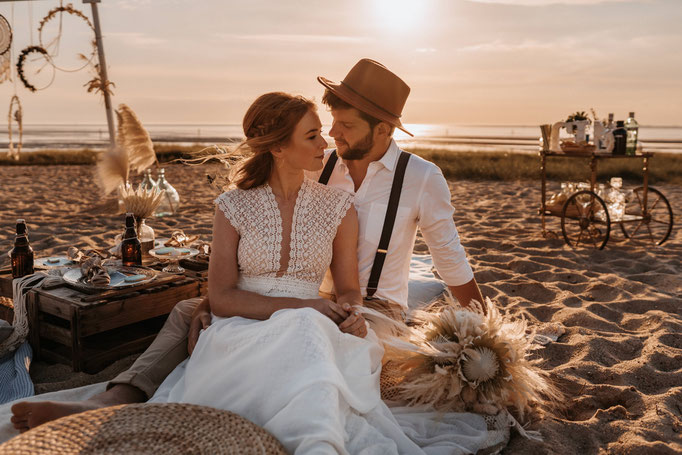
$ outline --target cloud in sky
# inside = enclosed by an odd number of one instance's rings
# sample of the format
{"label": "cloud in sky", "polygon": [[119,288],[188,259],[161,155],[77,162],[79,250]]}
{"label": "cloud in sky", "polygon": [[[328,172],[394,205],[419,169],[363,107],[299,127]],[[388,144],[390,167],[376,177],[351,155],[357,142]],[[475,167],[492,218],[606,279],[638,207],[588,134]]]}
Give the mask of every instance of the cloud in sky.
{"label": "cloud in sky", "polygon": [[107,34],[107,38],[111,38],[122,42],[129,45],[138,46],[161,45],[165,44],[168,40],[139,32],[111,32]]}
{"label": "cloud in sky", "polygon": [[545,6],[557,4],[572,5],[582,5],[608,3],[632,3],[634,0],[467,0],[472,2],[479,3],[502,4],[507,5],[530,6]]}
{"label": "cloud in sky", "polygon": [[243,41],[250,41],[276,43],[304,43],[309,44],[342,43],[348,44],[353,43],[363,43],[368,41],[368,39],[361,37],[334,35],[318,35],[296,34],[233,34],[217,33],[214,35],[220,39],[228,41],[238,40]]}

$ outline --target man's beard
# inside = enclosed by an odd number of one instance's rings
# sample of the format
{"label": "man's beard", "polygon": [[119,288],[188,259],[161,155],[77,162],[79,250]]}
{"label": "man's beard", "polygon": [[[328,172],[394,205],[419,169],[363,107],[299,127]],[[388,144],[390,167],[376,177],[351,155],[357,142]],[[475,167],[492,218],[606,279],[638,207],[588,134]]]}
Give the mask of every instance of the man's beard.
{"label": "man's beard", "polygon": [[344,160],[360,160],[364,158],[369,154],[371,149],[374,145],[373,136],[373,130],[369,130],[371,131],[362,139],[352,147],[347,142],[348,149],[342,153],[340,151],[339,154]]}

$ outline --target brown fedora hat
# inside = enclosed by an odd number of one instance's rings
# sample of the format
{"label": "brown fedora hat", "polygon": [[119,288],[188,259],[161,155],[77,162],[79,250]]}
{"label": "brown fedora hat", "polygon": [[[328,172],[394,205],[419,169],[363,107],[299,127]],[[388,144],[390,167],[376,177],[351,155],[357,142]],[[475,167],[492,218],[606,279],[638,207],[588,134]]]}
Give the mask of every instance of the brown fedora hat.
{"label": "brown fedora hat", "polygon": [[404,105],[410,92],[410,88],[406,83],[380,63],[370,59],[361,59],[339,84],[318,75],[317,80],[328,89],[344,101],[361,111],[371,116],[395,126],[411,136],[414,136],[402,126],[400,119]]}

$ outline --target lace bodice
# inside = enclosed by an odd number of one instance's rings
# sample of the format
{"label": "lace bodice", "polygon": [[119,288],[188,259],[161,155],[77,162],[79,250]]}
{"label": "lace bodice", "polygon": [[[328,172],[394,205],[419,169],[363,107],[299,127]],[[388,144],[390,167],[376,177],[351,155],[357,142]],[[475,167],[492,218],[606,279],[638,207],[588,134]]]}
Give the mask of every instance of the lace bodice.
{"label": "lace bodice", "polygon": [[[233,189],[224,193],[216,199],[216,203],[231,224],[239,232],[238,260],[240,275],[240,287],[263,293],[286,295],[291,294],[286,289],[270,292],[261,285],[270,283],[279,287],[300,283],[311,292],[316,293],[332,258],[332,245],[338,226],[352,203],[353,197],[344,191],[323,185],[309,179],[305,179],[297,196],[293,213],[289,251],[289,261],[283,276],[278,277],[282,252],[282,218],[275,196],[268,184],[248,190]],[[249,284],[259,283],[255,287]]]}

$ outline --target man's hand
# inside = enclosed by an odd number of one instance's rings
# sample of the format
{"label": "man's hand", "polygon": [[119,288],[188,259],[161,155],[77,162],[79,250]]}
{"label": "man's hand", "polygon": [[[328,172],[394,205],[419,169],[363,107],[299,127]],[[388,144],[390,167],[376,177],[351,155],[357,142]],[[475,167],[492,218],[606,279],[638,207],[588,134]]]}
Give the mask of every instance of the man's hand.
{"label": "man's hand", "polygon": [[341,305],[328,299],[322,298],[318,298],[316,299],[309,299],[306,306],[313,308],[328,317],[338,325],[342,323],[350,315],[347,311],[343,309]]}
{"label": "man's hand", "polygon": [[201,330],[209,327],[211,323],[211,318],[210,307],[208,304],[208,297],[206,297],[196,308],[192,315],[188,336],[188,353],[191,355],[197,343]]}
{"label": "man's hand", "polygon": [[363,338],[367,335],[367,326],[364,318],[357,309],[353,309],[348,317],[340,325],[339,323],[339,328],[342,332],[354,335]]}

